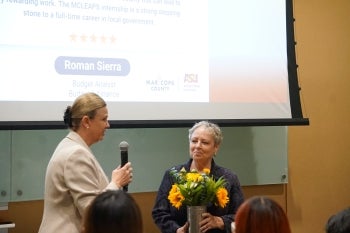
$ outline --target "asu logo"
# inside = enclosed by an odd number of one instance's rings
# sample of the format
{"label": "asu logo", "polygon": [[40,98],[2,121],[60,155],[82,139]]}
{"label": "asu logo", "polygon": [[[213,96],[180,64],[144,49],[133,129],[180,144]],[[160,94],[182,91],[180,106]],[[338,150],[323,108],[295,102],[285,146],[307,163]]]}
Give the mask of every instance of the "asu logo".
{"label": "asu logo", "polygon": [[198,74],[191,73],[189,74],[185,74],[184,79],[184,83],[198,83]]}

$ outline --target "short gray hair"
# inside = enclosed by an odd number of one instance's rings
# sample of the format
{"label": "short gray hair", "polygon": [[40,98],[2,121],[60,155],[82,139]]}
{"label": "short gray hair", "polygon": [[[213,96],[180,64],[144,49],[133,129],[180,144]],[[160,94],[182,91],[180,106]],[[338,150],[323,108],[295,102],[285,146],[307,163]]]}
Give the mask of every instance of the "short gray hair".
{"label": "short gray hair", "polygon": [[217,124],[209,122],[210,121],[201,121],[196,123],[195,123],[193,127],[190,129],[189,130],[189,140],[191,140],[193,132],[200,127],[202,127],[202,126],[211,133],[214,139],[215,145],[220,145],[223,139],[223,136],[220,128]]}

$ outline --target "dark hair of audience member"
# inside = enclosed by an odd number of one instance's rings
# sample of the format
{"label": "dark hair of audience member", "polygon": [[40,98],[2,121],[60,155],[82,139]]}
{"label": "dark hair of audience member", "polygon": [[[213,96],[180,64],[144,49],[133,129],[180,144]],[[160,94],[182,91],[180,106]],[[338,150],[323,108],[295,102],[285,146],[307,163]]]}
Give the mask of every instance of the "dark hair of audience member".
{"label": "dark hair of audience member", "polygon": [[282,208],[278,203],[273,200],[269,198],[260,196],[256,196],[248,199],[240,206],[237,212],[235,219],[235,233],[291,233],[289,221],[286,214]]}
{"label": "dark hair of audience member", "polygon": [[335,214],[330,217],[329,218],[326,224],[325,231],[326,229],[326,233],[350,233],[350,207],[346,208],[347,209],[342,210]]}
{"label": "dark hair of audience member", "polygon": [[82,232],[85,233],[143,233],[143,226],[141,214],[139,207],[131,195],[121,190],[108,190],[98,195],[91,204],[86,212],[86,214],[83,223]]}

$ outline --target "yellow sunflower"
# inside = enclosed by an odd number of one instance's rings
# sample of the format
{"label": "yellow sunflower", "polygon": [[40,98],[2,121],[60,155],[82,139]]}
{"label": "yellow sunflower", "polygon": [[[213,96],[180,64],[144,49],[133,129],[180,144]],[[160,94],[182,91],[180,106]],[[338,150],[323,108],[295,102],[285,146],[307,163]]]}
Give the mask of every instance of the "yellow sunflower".
{"label": "yellow sunflower", "polygon": [[225,207],[229,200],[228,196],[228,192],[225,188],[221,187],[217,190],[216,196],[217,198],[218,205],[223,208]]}
{"label": "yellow sunflower", "polygon": [[168,196],[168,199],[172,205],[178,209],[181,207],[182,203],[183,200],[185,199],[178,188],[178,186],[174,184],[171,189]]}

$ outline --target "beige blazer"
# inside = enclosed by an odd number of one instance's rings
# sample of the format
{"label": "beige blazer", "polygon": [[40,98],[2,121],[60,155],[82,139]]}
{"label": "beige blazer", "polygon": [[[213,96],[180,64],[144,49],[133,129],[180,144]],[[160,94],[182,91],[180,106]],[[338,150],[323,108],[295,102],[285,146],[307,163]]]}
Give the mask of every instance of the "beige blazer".
{"label": "beige blazer", "polygon": [[74,132],[70,132],[59,144],[53,154],[47,167],[45,182],[44,207],[43,216],[39,231],[39,233],[56,233],[60,232],[67,233],[77,233],[81,232],[82,219],[84,212],[89,204],[99,193],[105,189],[117,188],[111,183],[110,185],[106,175],[90,149],[80,136]]}

